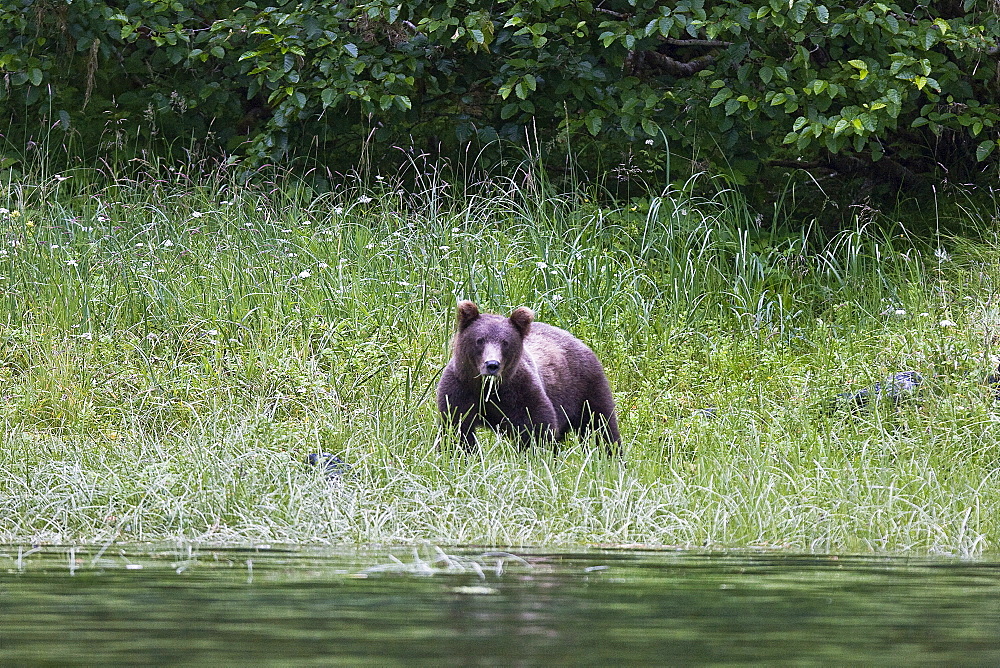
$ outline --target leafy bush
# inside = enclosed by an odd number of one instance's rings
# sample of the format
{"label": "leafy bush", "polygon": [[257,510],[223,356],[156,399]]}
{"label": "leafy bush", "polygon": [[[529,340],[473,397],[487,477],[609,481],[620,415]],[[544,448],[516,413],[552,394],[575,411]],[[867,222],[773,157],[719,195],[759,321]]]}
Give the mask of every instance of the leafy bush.
{"label": "leafy bush", "polygon": [[184,0],[121,3],[110,0],[11,0],[0,11],[0,115],[9,122],[7,165],[55,129],[69,132],[77,152],[134,154],[137,149],[192,142],[265,161],[311,154],[337,166],[354,162],[366,146],[383,160],[393,146],[451,153],[501,140],[538,139],[562,156],[569,141],[584,158],[640,156],[662,161],[664,146],[701,164],[707,161],[744,182],[764,165],[873,174],[903,182],[941,168],[962,179],[996,165],[1000,111],[1000,27],[995,0],[952,0],[934,3],[818,3],[811,0],[771,0],[766,3],[642,0],[509,0],[493,3],[452,0],[364,1],[302,0],[273,3]]}

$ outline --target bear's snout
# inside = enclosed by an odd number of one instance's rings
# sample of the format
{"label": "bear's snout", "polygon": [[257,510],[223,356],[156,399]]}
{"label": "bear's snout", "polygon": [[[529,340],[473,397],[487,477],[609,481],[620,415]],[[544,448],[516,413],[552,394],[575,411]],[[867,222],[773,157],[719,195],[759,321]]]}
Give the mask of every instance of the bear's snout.
{"label": "bear's snout", "polygon": [[480,360],[480,373],[484,376],[500,376],[503,365],[508,361],[505,357],[501,345],[494,341],[487,341],[482,350]]}

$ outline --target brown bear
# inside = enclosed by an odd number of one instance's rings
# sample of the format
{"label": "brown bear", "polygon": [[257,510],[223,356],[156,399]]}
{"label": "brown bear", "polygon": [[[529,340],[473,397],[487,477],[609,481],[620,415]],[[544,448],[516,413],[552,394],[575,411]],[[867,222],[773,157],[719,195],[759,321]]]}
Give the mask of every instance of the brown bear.
{"label": "brown bear", "polygon": [[526,307],[516,308],[508,318],[500,315],[482,314],[471,300],[458,303],[457,331],[453,343],[453,356],[444,370],[437,392],[438,407],[444,420],[457,430],[460,442],[466,451],[474,451],[477,446],[474,430],[482,424],[517,439],[521,448],[526,449],[533,440],[560,442],[571,428],[583,438],[592,430],[610,454],[622,455],[613,397],[602,365],[592,350],[566,330],[534,321],[534,313]]}

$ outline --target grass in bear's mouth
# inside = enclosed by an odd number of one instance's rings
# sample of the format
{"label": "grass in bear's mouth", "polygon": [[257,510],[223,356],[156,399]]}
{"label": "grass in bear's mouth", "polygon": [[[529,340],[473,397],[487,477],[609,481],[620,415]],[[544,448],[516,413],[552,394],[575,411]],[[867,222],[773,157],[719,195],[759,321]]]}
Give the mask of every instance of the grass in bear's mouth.
{"label": "grass in bear's mouth", "polygon": [[[0,449],[0,541],[145,541],[170,539],[328,543],[631,544],[979,554],[1000,545],[997,412],[981,379],[989,373],[996,334],[1000,247],[995,241],[907,237],[902,225],[861,223],[830,240],[761,226],[730,191],[707,200],[676,193],[615,208],[598,207],[575,195],[545,196],[496,181],[452,195],[443,187],[405,194],[393,184],[316,196],[292,181],[268,188],[243,187],[226,180],[96,184],[82,173],[69,178],[5,184],[0,188],[0,382],[3,434]],[[460,297],[502,314],[521,304],[587,342],[605,364],[618,403],[627,467],[570,441],[555,458],[541,447],[521,455],[514,444],[480,430],[481,454],[462,456],[438,430],[433,399]],[[829,400],[911,369],[926,379],[913,401],[828,414]],[[318,451],[336,454],[351,467],[332,479],[303,459]],[[986,229],[998,210],[995,201],[962,213],[969,229]]]}

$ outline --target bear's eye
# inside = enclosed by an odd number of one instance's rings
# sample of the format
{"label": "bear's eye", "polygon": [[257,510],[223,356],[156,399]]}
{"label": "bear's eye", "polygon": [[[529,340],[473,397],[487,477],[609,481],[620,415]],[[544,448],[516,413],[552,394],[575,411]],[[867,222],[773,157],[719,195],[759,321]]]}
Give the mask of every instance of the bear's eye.
{"label": "bear's eye", "polygon": [[481,346],[484,345],[485,341],[485,338],[483,337],[479,337],[476,342],[478,344],[477,345]]}
{"label": "bear's eye", "polygon": [[503,349],[505,349],[509,347],[509,341],[505,340],[504,339],[501,343],[502,350]]}

